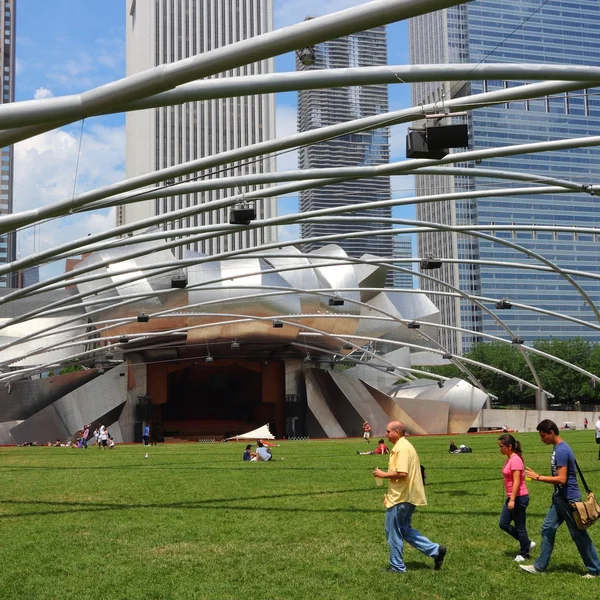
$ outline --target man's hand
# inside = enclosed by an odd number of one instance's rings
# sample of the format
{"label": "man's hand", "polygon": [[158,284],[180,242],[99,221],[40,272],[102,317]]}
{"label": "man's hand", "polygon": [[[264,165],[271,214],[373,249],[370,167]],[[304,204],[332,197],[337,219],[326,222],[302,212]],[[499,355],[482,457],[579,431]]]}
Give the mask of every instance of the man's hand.
{"label": "man's hand", "polygon": [[387,472],[380,470],[382,469],[376,468],[373,472],[374,477],[379,478],[386,478]]}
{"label": "man's hand", "polygon": [[530,468],[526,466],[525,471],[525,475],[533,480],[539,480],[539,475]]}
{"label": "man's hand", "polygon": [[515,501],[511,499],[510,499],[509,500],[507,504],[507,508],[512,511],[513,509],[514,511]]}

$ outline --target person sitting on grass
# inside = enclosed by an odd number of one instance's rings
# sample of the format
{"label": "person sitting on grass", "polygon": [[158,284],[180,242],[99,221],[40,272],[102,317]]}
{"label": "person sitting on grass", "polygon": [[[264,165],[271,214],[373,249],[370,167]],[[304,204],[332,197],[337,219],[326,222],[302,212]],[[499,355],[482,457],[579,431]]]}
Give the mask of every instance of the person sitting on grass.
{"label": "person sitting on grass", "polygon": [[451,453],[455,453],[458,449],[453,439],[450,443],[449,448],[449,452]]}
{"label": "person sitting on grass", "polygon": [[389,454],[389,450],[383,439],[378,440],[378,446],[375,450],[364,452],[357,451],[357,455],[374,455],[374,454],[378,455]]}
{"label": "person sitting on grass", "polygon": [[244,452],[243,457],[243,461],[255,461],[256,459],[256,453],[252,451],[252,445],[248,444]]}
{"label": "person sitting on grass", "polygon": [[272,457],[270,450],[264,446],[262,442],[259,441],[257,445],[256,454],[256,459],[259,461],[271,461]]}

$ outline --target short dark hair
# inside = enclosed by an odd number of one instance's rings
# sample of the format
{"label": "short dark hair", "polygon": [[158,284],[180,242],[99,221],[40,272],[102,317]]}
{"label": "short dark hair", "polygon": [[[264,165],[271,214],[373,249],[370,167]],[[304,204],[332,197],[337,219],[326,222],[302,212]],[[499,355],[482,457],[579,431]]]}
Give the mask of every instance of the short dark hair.
{"label": "short dark hair", "polygon": [[552,433],[559,436],[559,431],[558,427],[554,421],[547,419],[545,419],[538,424],[536,428],[538,432],[542,432],[547,434]]}

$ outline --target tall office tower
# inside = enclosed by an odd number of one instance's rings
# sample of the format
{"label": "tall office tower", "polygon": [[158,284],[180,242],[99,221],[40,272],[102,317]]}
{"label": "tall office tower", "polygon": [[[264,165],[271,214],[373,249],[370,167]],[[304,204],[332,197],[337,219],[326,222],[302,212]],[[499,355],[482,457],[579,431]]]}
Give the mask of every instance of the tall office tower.
{"label": "tall office tower", "polygon": [[[409,24],[411,63],[551,63],[598,66],[600,51],[596,39],[600,22],[600,6],[597,0],[512,0],[476,0],[470,3],[412,19]],[[462,262],[470,260],[535,263],[524,254],[487,240],[447,233],[426,233],[419,236],[419,255],[458,258],[460,263],[443,267],[438,278],[470,294],[533,305],[591,322],[595,320],[591,310],[571,283],[553,273]],[[588,136],[600,128],[600,90],[595,89],[477,109],[468,114],[471,150]],[[418,219],[456,225],[524,224],[598,226],[600,207],[592,196],[563,193],[554,195],[530,195],[417,205]],[[597,181],[600,174],[600,150],[596,147],[483,160],[480,165],[462,165],[550,175],[584,184]],[[600,274],[600,256],[597,235],[544,232],[506,231],[493,234],[542,255],[562,267]],[[452,352],[467,351],[473,343],[483,339],[479,332],[507,337],[506,331],[487,313],[465,301],[431,297],[441,309],[443,323],[476,331],[475,335],[444,331],[440,339]],[[541,337],[569,338],[577,336],[600,342],[600,333],[581,325],[515,307],[497,313],[527,343]],[[441,107],[443,99],[523,85],[518,81],[478,81],[413,84],[412,104],[435,102]],[[504,180],[464,177],[417,176],[417,195],[521,186]],[[577,281],[596,302],[600,296],[600,284],[593,279],[577,277]],[[423,281],[422,288],[433,289],[430,283]],[[435,289],[451,291],[447,286],[439,285]]]}
{"label": "tall office tower", "polygon": [[[398,234],[394,236],[393,245],[394,258],[412,258],[412,240],[410,235],[406,234]],[[393,276],[394,288],[413,289],[414,287],[413,275],[409,273],[405,273],[400,271],[394,271]],[[408,269],[412,269],[412,263],[408,262],[404,262],[398,263],[395,265],[401,267]]]}
{"label": "tall office tower", "polygon": [[[298,95],[298,128],[300,132],[387,112],[388,108],[387,85],[364,86],[300,91]],[[299,152],[299,165],[301,169],[370,166],[389,163],[389,129],[357,132],[302,148]],[[331,69],[349,67],[381,66],[387,64],[386,30],[383,26],[320,44],[312,48],[314,65],[303,64],[299,52],[296,61],[297,70]],[[344,205],[389,199],[391,193],[389,176],[340,183],[301,192],[300,205],[303,212]],[[386,236],[341,239],[336,241],[350,256],[357,257],[367,253],[390,258],[393,254],[392,235]],[[386,228],[379,223],[308,223],[300,225],[303,239],[330,234],[369,231]],[[374,217],[391,217],[391,207],[361,212],[359,216]],[[329,242],[306,242],[305,251],[318,249]]]}
{"label": "tall office tower", "polygon": [[[0,40],[2,44],[3,51],[0,57],[0,63],[3,67],[2,90],[0,102],[2,104],[14,101],[15,84],[16,6],[16,0],[4,0],[5,25],[0,30]],[[13,177],[14,159],[13,146],[1,148],[0,155],[1,160],[0,199],[0,215],[5,215],[13,212]],[[0,263],[10,263],[16,259],[16,232],[0,235]],[[18,287],[18,281],[15,273],[7,275],[0,275],[0,288],[9,287]]]}
{"label": "tall office tower", "polygon": [[[271,139],[275,136],[274,96],[270,95],[248,95],[243,97],[218,99],[129,113],[126,118],[126,176],[131,177]],[[271,31],[273,27],[272,0],[127,0],[126,51],[127,74],[131,75],[162,64],[170,63]],[[118,209],[117,224],[124,224],[259,189],[255,187],[234,186],[226,189],[168,197],[124,206]],[[186,245],[190,249],[211,254],[260,245],[276,239],[276,228],[261,228]],[[216,178],[276,171],[274,157],[259,157],[181,177],[176,181],[186,181],[196,178]],[[168,228],[180,228],[229,223],[229,208],[223,208],[170,222]],[[215,75],[219,77],[273,73],[274,61],[270,59]],[[268,218],[276,215],[276,198],[267,198],[256,201],[257,219]]]}

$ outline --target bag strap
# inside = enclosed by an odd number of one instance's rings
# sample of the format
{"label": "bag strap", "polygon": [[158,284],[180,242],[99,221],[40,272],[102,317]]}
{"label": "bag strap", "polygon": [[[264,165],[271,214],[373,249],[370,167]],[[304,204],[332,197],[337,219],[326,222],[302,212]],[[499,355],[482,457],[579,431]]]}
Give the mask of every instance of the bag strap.
{"label": "bag strap", "polygon": [[586,492],[588,495],[591,491],[587,484],[582,472],[576,460],[575,459],[575,464],[580,477]]}

